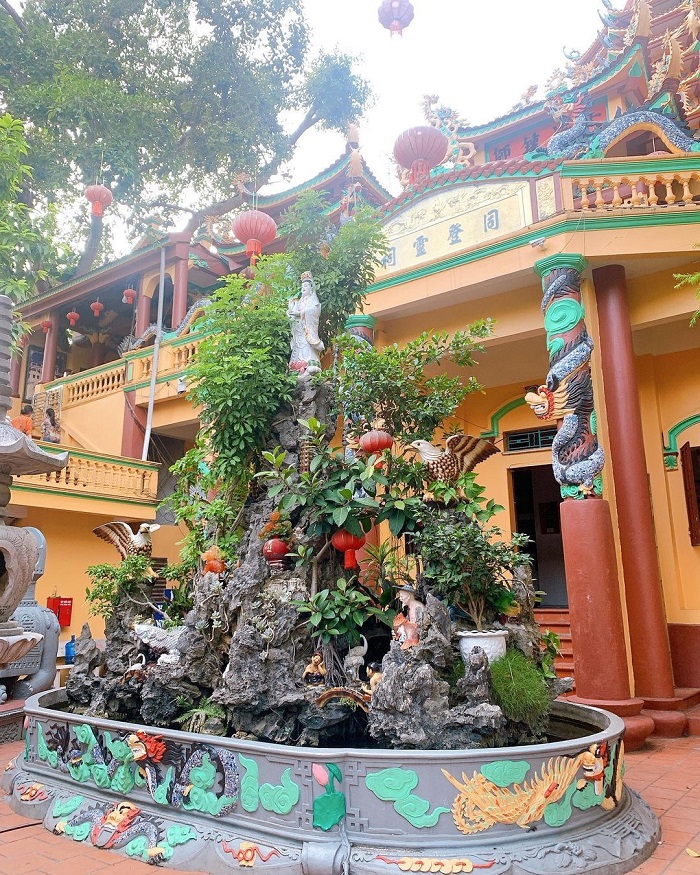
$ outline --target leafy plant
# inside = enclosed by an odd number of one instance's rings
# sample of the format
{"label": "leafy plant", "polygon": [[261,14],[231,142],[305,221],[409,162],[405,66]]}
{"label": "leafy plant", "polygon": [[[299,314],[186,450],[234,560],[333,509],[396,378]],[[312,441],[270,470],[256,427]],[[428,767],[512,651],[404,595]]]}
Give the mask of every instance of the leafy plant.
{"label": "leafy plant", "polygon": [[360,630],[371,615],[381,615],[382,611],[374,606],[370,597],[342,578],[337,580],[335,589],[325,589],[317,593],[307,602],[293,601],[299,612],[310,615],[307,622],[310,634],[325,644],[340,636],[344,636],[350,645],[357,643],[360,639]]}
{"label": "leafy plant", "polygon": [[480,340],[492,335],[494,322],[487,319],[475,323],[449,337],[446,333],[422,334],[402,347],[396,344],[380,349],[361,344],[347,334],[338,341],[342,356],[333,378],[339,403],[346,417],[352,421],[356,430],[363,431],[378,419],[395,438],[412,440],[420,438],[430,440],[438,426],[453,413],[468,394],[482,388],[472,376],[464,383],[462,376],[450,377],[444,373],[429,375],[429,369],[451,362],[461,367],[474,365],[474,354],[484,350]]}
{"label": "leafy plant", "polygon": [[541,634],[541,666],[544,676],[549,679],[554,679],[557,677],[554,664],[561,651],[561,639],[558,634],[548,629]]}
{"label": "leafy plant", "polygon": [[207,697],[199,701],[196,705],[189,707],[189,703],[184,699],[179,697],[176,702],[180,708],[188,708],[185,712],[175,719],[175,723],[180,724],[184,732],[199,733],[203,732],[206,722],[213,718],[225,722],[227,718],[225,709]]}
{"label": "leafy plant", "polygon": [[377,591],[379,605],[384,608],[392,603],[396,595],[395,591],[396,587],[414,583],[415,571],[415,563],[412,558],[403,554],[398,545],[386,540],[380,541],[377,545],[369,544],[364,547],[365,560],[363,564],[363,578],[366,585]]}
{"label": "leafy plant", "polygon": [[[674,279],[679,280],[674,288],[680,288],[686,285],[690,285],[695,287],[696,297],[700,300],[700,272],[696,272],[691,274],[674,274]],[[700,317],[700,309],[697,309],[693,315],[690,324],[693,327]]]}
{"label": "leafy plant", "polygon": [[110,616],[122,598],[126,597],[134,603],[150,610],[162,610],[150,600],[150,589],[152,585],[152,578],[149,573],[150,563],[149,557],[133,555],[127,557],[118,564],[104,563],[87,567],[87,572],[91,580],[91,585],[86,590],[86,602],[88,603],[90,615],[106,618]]}
{"label": "leafy plant", "polygon": [[526,535],[514,533],[510,541],[502,540],[502,531],[499,527],[486,525],[488,521],[499,508],[491,501],[483,508],[480,502],[482,490],[471,477],[462,479],[465,484],[471,484],[471,494],[455,506],[427,509],[422,520],[423,525],[415,537],[423,561],[426,584],[438,595],[464,612],[473,622],[477,630],[482,630],[485,622],[489,621],[515,604],[515,598],[509,584],[515,567],[531,561],[527,555],[519,552],[529,540]]}
{"label": "leafy plant", "polygon": [[532,727],[542,722],[548,714],[551,706],[551,701],[545,678],[519,649],[508,649],[505,655],[491,663],[490,668],[492,687],[495,700],[507,718],[514,721],[525,723]]}

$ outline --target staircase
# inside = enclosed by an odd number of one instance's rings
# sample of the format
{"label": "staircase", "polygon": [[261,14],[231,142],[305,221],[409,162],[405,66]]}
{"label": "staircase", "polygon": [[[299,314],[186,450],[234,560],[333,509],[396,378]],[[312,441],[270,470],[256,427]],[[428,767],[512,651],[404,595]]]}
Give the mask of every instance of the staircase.
{"label": "staircase", "polygon": [[541,627],[543,633],[549,630],[557,634],[561,641],[561,651],[555,662],[554,667],[558,677],[574,677],[573,648],[568,608],[539,608],[534,611],[535,618]]}

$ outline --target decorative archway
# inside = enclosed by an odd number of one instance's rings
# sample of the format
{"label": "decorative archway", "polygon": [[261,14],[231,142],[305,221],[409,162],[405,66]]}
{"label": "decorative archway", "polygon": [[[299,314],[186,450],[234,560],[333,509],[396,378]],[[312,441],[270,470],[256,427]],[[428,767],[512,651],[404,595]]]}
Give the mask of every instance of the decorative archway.
{"label": "decorative archway", "polygon": [[689,428],[700,423],[700,413],[696,413],[677,423],[668,430],[668,441],[663,450],[664,456],[664,466],[667,471],[675,471],[678,467],[678,439],[679,435]]}

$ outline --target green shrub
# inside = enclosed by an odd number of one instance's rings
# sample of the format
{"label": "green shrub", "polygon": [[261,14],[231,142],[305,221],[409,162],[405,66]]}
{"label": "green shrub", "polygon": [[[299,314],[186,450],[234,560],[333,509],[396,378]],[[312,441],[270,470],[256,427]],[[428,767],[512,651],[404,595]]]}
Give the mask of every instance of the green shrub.
{"label": "green shrub", "polygon": [[545,678],[522,652],[516,649],[509,649],[504,656],[492,663],[490,667],[492,685],[495,701],[501,708],[506,718],[518,722],[526,723],[530,727],[543,721],[549,713],[551,702]]}

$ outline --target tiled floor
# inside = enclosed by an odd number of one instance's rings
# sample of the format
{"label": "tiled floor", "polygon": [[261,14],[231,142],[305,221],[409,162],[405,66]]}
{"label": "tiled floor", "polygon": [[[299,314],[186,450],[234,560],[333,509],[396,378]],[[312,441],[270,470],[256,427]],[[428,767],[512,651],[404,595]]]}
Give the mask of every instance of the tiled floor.
{"label": "tiled floor", "polygon": [[[662,826],[662,842],[652,857],[634,871],[646,875],[700,873],[700,858],[688,855],[687,848],[700,854],[700,736],[680,739],[652,741],[641,751],[628,754],[626,782],[641,793],[660,818]],[[90,875],[99,871],[104,875],[152,875],[153,868],[144,863],[129,861],[113,853],[88,847],[49,833],[38,823],[19,817],[0,798],[0,875],[20,875],[26,871],[37,875]],[[4,764],[23,749],[21,742],[0,746],[0,764]]]}

